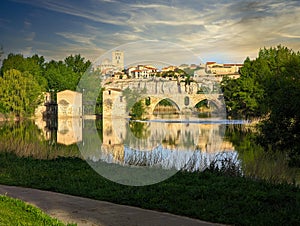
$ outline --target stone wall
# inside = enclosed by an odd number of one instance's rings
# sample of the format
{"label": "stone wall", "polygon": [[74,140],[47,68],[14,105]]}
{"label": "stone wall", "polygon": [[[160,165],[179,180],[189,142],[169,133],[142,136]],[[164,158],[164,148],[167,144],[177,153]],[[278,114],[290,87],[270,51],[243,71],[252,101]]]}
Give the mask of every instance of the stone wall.
{"label": "stone wall", "polygon": [[62,91],[57,93],[58,114],[58,118],[63,117],[78,117],[82,116],[82,94],[78,92],[67,90]]}

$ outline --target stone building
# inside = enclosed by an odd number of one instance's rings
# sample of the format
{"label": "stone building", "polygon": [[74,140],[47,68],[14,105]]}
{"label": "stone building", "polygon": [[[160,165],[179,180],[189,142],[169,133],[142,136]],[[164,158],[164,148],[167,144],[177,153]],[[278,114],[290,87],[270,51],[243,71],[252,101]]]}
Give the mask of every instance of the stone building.
{"label": "stone building", "polygon": [[212,73],[218,75],[223,75],[238,74],[240,69],[243,65],[244,64],[221,64],[214,62],[207,62],[205,68],[207,73]]}
{"label": "stone building", "polygon": [[122,71],[124,68],[124,52],[119,50],[115,50],[117,51],[113,51],[112,54],[112,65],[113,65],[120,71]]}
{"label": "stone building", "polygon": [[65,90],[57,93],[58,114],[58,118],[63,117],[78,117],[82,116],[83,111],[82,110],[82,93],[77,92],[69,90]]}

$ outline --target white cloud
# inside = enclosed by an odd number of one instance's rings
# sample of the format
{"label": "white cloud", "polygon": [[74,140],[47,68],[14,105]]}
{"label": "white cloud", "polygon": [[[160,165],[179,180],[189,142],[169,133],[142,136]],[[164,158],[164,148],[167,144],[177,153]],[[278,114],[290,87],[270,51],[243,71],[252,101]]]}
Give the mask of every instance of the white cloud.
{"label": "white cloud", "polygon": [[85,35],[73,33],[65,32],[57,32],[56,34],[61,36],[71,41],[71,42],[75,42],[80,44],[89,45],[93,45],[93,41],[95,40],[96,36],[94,35]]}
{"label": "white cloud", "polygon": [[[14,0],[50,10],[77,17],[78,21],[85,19],[81,24],[76,23],[76,28],[69,28],[67,32],[59,31],[55,33],[72,42],[65,45],[71,49],[76,47],[75,43],[82,46],[82,51],[88,52],[88,47],[92,53],[96,48],[109,49],[122,44],[139,40],[154,39],[174,42],[190,48],[195,52],[203,57],[217,55],[229,60],[243,59],[248,55],[253,57],[260,47],[282,44],[293,47],[296,51],[300,49],[300,2],[290,0],[242,1],[226,0],[220,1],[174,1],[170,2],[158,1],[148,3],[136,1],[119,2],[115,0],[87,0],[83,2],[79,1],[35,0],[28,1],[24,0]],[[82,33],[77,32],[82,28]],[[31,26],[28,21],[27,27]]]}

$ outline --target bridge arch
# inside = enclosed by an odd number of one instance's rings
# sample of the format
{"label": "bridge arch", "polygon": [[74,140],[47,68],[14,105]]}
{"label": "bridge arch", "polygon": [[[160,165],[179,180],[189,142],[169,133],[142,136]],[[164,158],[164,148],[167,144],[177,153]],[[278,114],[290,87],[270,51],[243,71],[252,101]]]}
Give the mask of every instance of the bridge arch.
{"label": "bridge arch", "polygon": [[166,103],[166,104],[168,103],[171,105],[165,105],[166,107],[168,106],[173,107],[173,110],[174,108],[176,114],[179,114],[180,112],[180,108],[176,102],[170,98],[162,98],[157,100],[155,101],[157,102],[155,102],[150,110],[150,113],[153,114],[157,113],[157,107],[159,110],[159,104],[164,102],[163,101],[167,102]]}
{"label": "bridge arch", "polygon": [[[195,112],[195,105],[203,100],[207,100],[211,104],[217,105],[216,113],[223,112],[225,108],[224,104],[223,95],[220,93],[199,93],[196,88],[189,92],[185,91],[184,84],[180,84],[181,89],[178,89],[178,83],[174,81],[137,80],[137,81],[130,80],[128,81],[118,81],[115,83],[110,83],[103,93],[103,115],[108,116],[112,115],[128,117],[129,109],[131,109],[134,103],[132,101],[139,102],[137,101],[142,101],[146,111],[145,115],[152,115],[158,103],[165,99],[171,102],[176,109],[178,110],[179,114],[191,113]],[[112,104],[111,108],[105,101],[106,99],[110,99]],[[136,88],[140,86],[140,89]]]}

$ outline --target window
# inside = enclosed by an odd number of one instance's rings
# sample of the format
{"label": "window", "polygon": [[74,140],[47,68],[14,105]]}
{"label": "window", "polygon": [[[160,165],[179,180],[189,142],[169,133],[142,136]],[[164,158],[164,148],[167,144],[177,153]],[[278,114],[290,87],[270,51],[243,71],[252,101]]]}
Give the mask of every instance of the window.
{"label": "window", "polygon": [[188,106],[190,101],[188,96],[187,95],[184,99],[184,102],[185,106]]}

